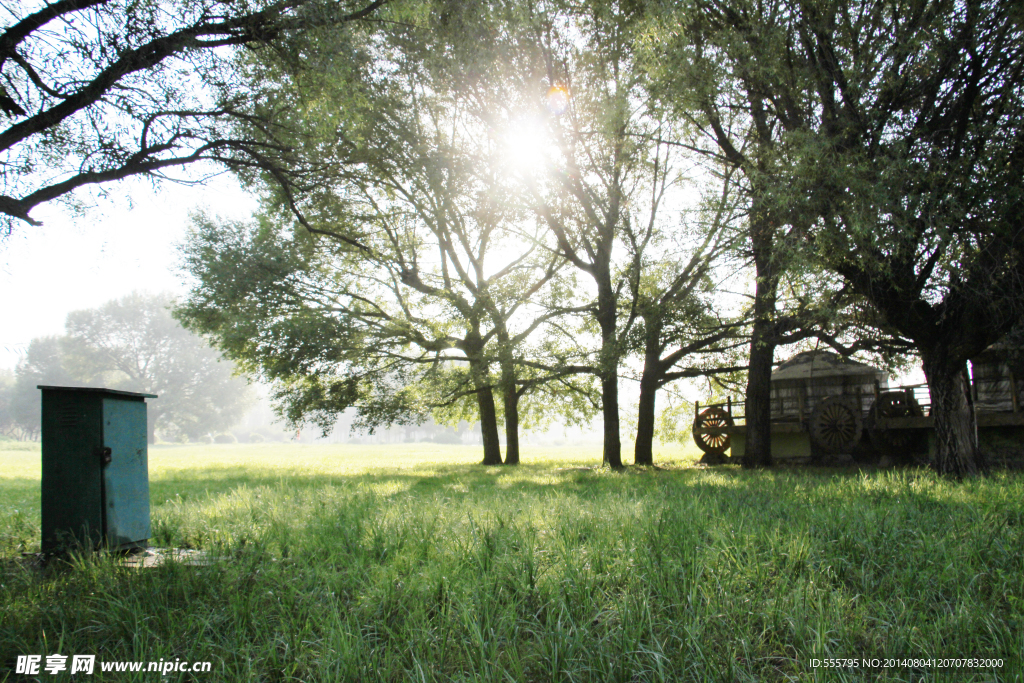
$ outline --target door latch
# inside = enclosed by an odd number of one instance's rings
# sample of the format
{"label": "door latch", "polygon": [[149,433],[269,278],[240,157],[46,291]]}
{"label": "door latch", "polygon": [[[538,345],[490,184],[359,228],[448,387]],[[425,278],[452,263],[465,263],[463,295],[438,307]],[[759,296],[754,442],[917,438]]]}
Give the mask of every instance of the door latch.
{"label": "door latch", "polygon": [[97,447],[94,452],[100,459],[102,465],[109,464],[112,460],[112,449],[109,447]]}

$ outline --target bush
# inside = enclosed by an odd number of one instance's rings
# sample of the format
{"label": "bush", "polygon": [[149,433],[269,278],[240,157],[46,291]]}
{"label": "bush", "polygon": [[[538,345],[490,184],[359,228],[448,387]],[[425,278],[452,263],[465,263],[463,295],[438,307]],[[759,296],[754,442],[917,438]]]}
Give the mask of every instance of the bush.
{"label": "bush", "polygon": [[213,437],[208,434],[205,434],[198,439],[199,443],[206,444],[210,444],[214,443]]}
{"label": "bush", "polygon": [[219,434],[214,437],[213,442],[219,444],[228,444],[237,443],[236,437],[231,434],[225,433],[223,434]]}
{"label": "bush", "polygon": [[249,443],[262,443],[265,441],[265,437],[261,433],[254,432],[249,435],[248,439]]}

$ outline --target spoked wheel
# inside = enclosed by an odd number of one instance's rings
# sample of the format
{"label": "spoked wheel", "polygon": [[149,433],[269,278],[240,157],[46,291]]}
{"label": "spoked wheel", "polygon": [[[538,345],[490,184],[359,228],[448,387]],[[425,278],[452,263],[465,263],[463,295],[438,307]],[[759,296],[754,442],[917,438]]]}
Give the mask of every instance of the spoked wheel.
{"label": "spoked wheel", "polygon": [[833,396],[826,398],[817,404],[811,414],[809,429],[812,441],[823,451],[830,454],[851,453],[862,436],[862,421],[860,411],[847,398]]}
{"label": "spoked wheel", "polygon": [[921,435],[917,430],[887,428],[884,418],[923,417],[923,411],[912,395],[902,391],[882,392],[869,411],[868,420],[868,434],[873,447],[881,454],[896,460],[909,460],[915,452],[919,450]]}
{"label": "spoked wheel", "polygon": [[711,456],[724,457],[725,451],[730,447],[731,439],[725,429],[734,425],[732,417],[720,407],[712,406],[701,411],[695,420],[693,435],[694,441],[703,452]]}

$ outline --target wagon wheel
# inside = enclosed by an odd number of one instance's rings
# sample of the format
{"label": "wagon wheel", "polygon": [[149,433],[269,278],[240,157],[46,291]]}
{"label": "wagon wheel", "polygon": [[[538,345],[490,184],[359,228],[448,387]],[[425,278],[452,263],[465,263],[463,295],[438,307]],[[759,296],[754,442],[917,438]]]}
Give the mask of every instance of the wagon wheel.
{"label": "wagon wheel", "polygon": [[912,453],[919,449],[920,435],[917,430],[907,429],[896,429],[879,426],[879,418],[923,417],[923,411],[913,396],[901,391],[888,391],[880,394],[871,407],[868,416],[868,434],[873,447],[880,453],[895,459],[909,460]]}
{"label": "wagon wheel", "polygon": [[811,438],[814,444],[827,453],[850,453],[862,436],[862,423],[860,411],[847,400],[839,397],[827,397],[816,405],[811,414],[809,428]]}
{"label": "wagon wheel", "polygon": [[[693,437],[695,442],[704,453],[716,456],[724,456],[726,450],[730,447],[731,439],[725,429],[734,425],[733,418],[724,410],[716,405],[702,410],[695,420]],[[709,433],[698,433],[698,430],[713,430]]]}

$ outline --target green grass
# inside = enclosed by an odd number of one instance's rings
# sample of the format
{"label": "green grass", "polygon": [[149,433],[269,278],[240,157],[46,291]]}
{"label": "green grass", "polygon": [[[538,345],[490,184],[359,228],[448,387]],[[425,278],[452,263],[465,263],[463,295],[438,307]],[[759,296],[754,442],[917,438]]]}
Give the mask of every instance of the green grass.
{"label": "green grass", "polygon": [[[157,448],[150,450],[153,543],[164,546],[203,549],[222,559],[208,567],[173,564],[146,570],[128,569],[107,555],[78,559],[70,567],[33,570],[14,558],[39,546],[39,451],[0,451],[0,656],[0,681],[17,654],[97,654],[99,660],[181,660],[214,662],[211,674],[171,674],[168,680],[239,681],[1024,681],[1024,476],[1005,473],[959,485],[916,470],[869,472],[783,469],[767,472],[695,468],[692,453],[668,449],[655,457],[665,468],[615,473],[594,467],[600,452],[574,454],[567,449],[527,450],[519,468],[480,468],[478,448],[429,445],[323,446],[269,445]],[[810,658],[998,657],[1001,669],[811,668]],[[109,674],[107,680],[158,680],[155,673]]]}

